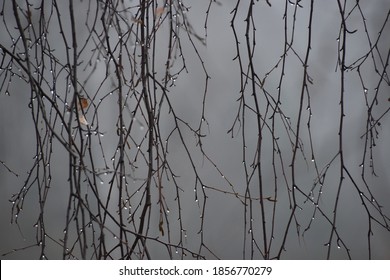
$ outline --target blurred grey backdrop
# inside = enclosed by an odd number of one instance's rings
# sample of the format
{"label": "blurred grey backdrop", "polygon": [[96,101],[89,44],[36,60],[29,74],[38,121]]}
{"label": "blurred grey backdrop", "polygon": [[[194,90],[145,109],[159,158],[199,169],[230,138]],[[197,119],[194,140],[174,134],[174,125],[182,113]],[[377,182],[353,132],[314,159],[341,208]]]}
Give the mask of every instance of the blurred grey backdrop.
{"label": "blurred grey backdrop", "polygon": [[[231,16],[236,0],[219,0],[220,5],[213,3],[208,21],[207,46],[197,46],[210,77],[206,108],[206,115],[210,128],[210,133],[204,141],[204,148],[239,190],[244,181],[241,160],[242,147],[240,141],[227,135],[235,116],[238,106],[236,101],[239,96],[239,71],[237,62],[232,60],[236,53],[233,34],[230,26]],[[20,218],[20,227],[10,224],[11,216],[10,196],[19,191],[33,162],[35,150],[35,132],[28,107],[29,99],[28,87],[22,83],[13,83],[8,97],[3,92],[0,96],[0,160],[17,173],[18,178],[0,164],[0,254],[34,243],[35,233],[34,225],[37,218],[36,199],[33,191],[25,202],[24,210]],[[339,111],[340,73],[335,71],[337,62],[337,39],[339,35],[340,19],[337,4],[333,1],[315,1],[312,46],[309,70],[314,83],[311,87],[312,130],[317,162],[321,170],[337,152]],[[207,244],[222,259],[242,259],[242,230],[243,208],[237,200],[223,194],[210,192],[205,223],[205,236]],[[271,9],[265,3],[256,3],[257,46],[254,60],[261,78],[275,65],[283,50],[283,24],[284,1],[271,1]],[[346,84],[345,156],[346,164],[358,175],[362,154],[363,140],[359,138],[364,132],[366,117],[362,89],[357,77],[351,77]],[[204,75],[200,63],[188,42],[184,47],[189,73],[181,73],[170,93],[175,96],[174,100],[178,115],[189,121],[199,121],[204,87]],[[367,259],[367,217],[351,184],[346,182],[341,195],[340,210],[337,223],[343,225],[341,230],[354,259]],[[189,247],[198,242],[199,210],[194,198],[192,173],[186,177],[186,168],[191,167],[180,144],[171,146],[170,156],[183,183],[183,219],[187,233],[187,243]],[[377,177],[371,178],[372,191],[379,200],[385,214],[390,215],[390,122],[388,114],[382,121],[382,127],[375,151]],[[322,259],[326,257],[326,243],[329,236],[329,227],[322,222],[316,222],[303,238],[290,233],[283,259]],[[68,190],[60,184],[66,181],[67,162],[60,159],[62,151],[56,156],[56,165],[53,171],[53,185],[46,207],[47,221],[50,232],[60,235],[63,229]],[[297,61],[289,63],[286,71],[285,90],[291,90],[291,94],[283,94],[283,103],[287,115],[296,116],[302,76],[302,68]],[[376,1],[360,1],[364,7],[370,34],[374,36],[381,28],[390,8],[390,0]],[[204,35],[205,14],[209,1],[184,1],[190,8],[188,15],[191,24],[200,35]],[[375,232],[373,239],[373,257],[377,259],[390,259],[390,233],[373,225]],[[308,10],[309,1],[302,1],[296,28],[295,49],[302,53],[306,46]],[[350,21],[351,29],[359,29],[355,37],[350,36],[350,47],[349,59],[356,58],[368,51],[365,34],[360,19],[356,17],[356,27]],[[101,128],[108,133],[104,137],[104,148],[114,151],[116,143],[114,129],[109,127],[117,120],[108,108],[100,110]],[[324,209],[333,209],[332,196],[336,192],[339,179],[337,165],[328,173],[327,192],[322,201]],[[308,167],[303,161],[297,172],[301,184],[311,188],[315,174],[312,167]],[[39,257],[38,247],[5,255],[1,259],[35,259]],[[216,172],[206,166],[201,173],[211,185],[220,186],[224,183]],[[369,69],[365,74],[368,92],[372,94],[379,77]],[[388,23],[384,30],[387,38],[379,44],[385,55],[390,49],[390,28]],[[62,251],[56,245],[48,248],[48,258],[61,258]],[[279,76],[275,75],[267,80],[268,91],[275,93]],[[245,29],[245,9],[242,9],[236,28],[243,34]],[[254,148],[257,140],[257,130],[248,138],[248,148]],[[387,86],[388,96],[382,95],[381,106],[389,107],[390,90]],[[307,225],[312,213],[309,209],[302,217],[302,226]],[[1,31],[0,40],[7,47],[10,43],[7,34]],[[332,258],[346,259],[346,254],[335,251]],[[281,218],[276,227],[284,228],[286,222]],[[77,9],[78,19],[83,17],[84,9]],[[154,258],[165,258],[156,250]],[[271,173],[265,175],[265,182],[273,177]],[[173,124],[165,122],[167,132]],[[188,142],[194,137],[188,134]],[[289,212],[286,204],[286,220]],[[100,77],[96,74],[97,84]],[[304,139],[307,148],[309,143]]]}

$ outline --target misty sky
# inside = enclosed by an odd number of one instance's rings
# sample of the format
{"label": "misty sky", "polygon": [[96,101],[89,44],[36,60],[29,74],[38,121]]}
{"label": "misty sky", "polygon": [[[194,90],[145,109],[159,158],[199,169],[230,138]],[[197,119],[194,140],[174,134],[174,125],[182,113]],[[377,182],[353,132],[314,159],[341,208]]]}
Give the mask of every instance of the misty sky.
{"label": "misty sky", "polygon": [[[245,194],[245,176],[242,160],[242,140],[236,129],[234,139],[227,132],[231,128],[239,107],[240,73],[237,60],[232,61],[236,54],[236,47],[230,23],[236,0],[221,0],[211,6],[205,46],[194,40],[210,77],[206,99],[205,114],[209,126],[203,126],[207,136],[203,141],[203,147],[239,194]],[[37,220],[37,192],[32,190],[20,216],[19,225],[11,225],[11,196],[19,191],[27,177],[27,172],[32,165],[35,152],[35,132],[29,108],[29,87],[14,80],[8,97],[3,91],[0,95],[0,160],[20,176],[17,177],[0,164],[0,254],[35,243],[35,230],[33,226]],[[311,129],[316,162],[321,171],[338,152],[338,133],[340,113],[340,70],[336,71],[340,17],[336,1],[315,1],[309,71],[313,82],[310,86]],[[207,206],[204,221],[204,236],[206,244],[221,259],[243,259],[243,238],[250,235],[243,230],[244,206],[235,196],[207,189]],[[256,50],[253,60],[259,76],[263,78],[275,65],[283,53],[284,41],[283,1],[271,1],[272,7],[260,1],[255,4],[256,29]],[[362,86],[356,73],[348,73],[345,92],[344,151],[345,162],[355,178],[359,178],[365,138],[359,138],[365,131],[367,113]],[[198,57],[189,41],[183,39],[183,47],[188,73],[182,72],[169,92],[176,108],[176,114],[196,127],[200,117],[206,77]],[[282,259],[325,259],[331,227],[324,218],[317,214],[308,232],[301,236],[313,216],[313,206],[300,197],[301,209],[298,214],[301,230],[299,237],[294,224],[290,230]],[[174,136],[170,145],[169,157],[176,172],[182,190],[182,221],[186,230],[186,245],[194,251],[198,251],[201,208],[202,199],[195,201],[194,188],[194,174],[179,137]],[[368,218],[353,184],[346,179],[340,195],[337,229],[341,232],[353,259],[368,259],[367,246]],[[46,206],[46,229],[59,239],[64,228],[68,191],[66,187],[67,171],[66,151],[59,145],[53,145],[58,148],[53,157],[53,183]],[[390,216],[390,128],[390,120],[388,114],[382,119],[374,152],[376,176],[368,176],[370,188],[386,216]],[[296,122],[303,72],[302,63],[290,52],[288,58],[281,102],[284,113]],[[305,106],[302,123],[302,139],[308,161],[301,156],[297,161],[296,175],[299,185],[309,193],[316,176],[314,165],[311,161],[310,146],[306,124],[309,116]],[[118,116],[114,109],[116,100],[110,96],[100,109],[101,131],[104,131],[103,146],[108,155],[114,154],[117,137],[114,126]],[[374,41],[390,10],[390,1],[360,1],[367,20],[368,30]],[[346,61],[354,61],[369,50],[361,18],[355,15],[348,20],[350,27],[359,31],[348,35],[349,50]],[[295,28],[294,50],[303,58],[307,45],[307,30],[310,1],[301,1]],[[320,203],[323,210],[330,215],[333,208],[339,180],[339,165],[336,163],[330,167]],[[275,251],[281,241],[290,211],[286,187],[280,184],[275,227]],[[201,175],[208,185],[226,191],[232,190],[218,171],[200,155],[194,155]],[[373,259],[390,259],[390,232],[373,224],[372,255]],[[204,37],[205,14],[209,0],[183,1],[190,8],[187,16],[197,34]],[[265,142],[262,165],[265,195],[272,195],[274,177],[271,163],[272,143]],[[249,115],[246,120],[247,157],[252,159],[256,149],[257,140],[256,117]],[[380,76],[370,66],[362,69],[368,94],[373,95]],[[166,192],[173,229],[177,226],[177,206],[174,199],[175,189],[167,183]],[[389,107],[390,90],[388,84],[382,83],[380,91],[377,117]],[[39,257],[39,248],[32,248],[7,255],[1,259],[35,259]],[[291,147],[283,128],[281,123],[275,128],[280,135],[280,145],[286,156],[286,162],[291,161]],[[246,5],[242,4],[235,22],[240,41],[244,42]],[[390,41],[390,28],[387,22],[378,46],[385,59],[389,51]],[[280,72],[277,68],[267,79],[265,88],[271,94],[276,96]],[[103,67],[96,71],[92,80],[87,86],[87,91],[94,92],[105,73]],[[254,233],[261,235],[259,202],[254,205]],[[48,258],[62,258],[62,250],[51,242],[48,246]],[[168,116],[161,124],[161,134],[167,138],[174,124]],[[167,258],[166,253],[156,244],[149,247],[154,258]],[[187,131],[184,136],[191,150],[196,154],[196,140],[191,132]],[[347,259],[346,251],[334,249],[332,259]],[[1,26],[0,43],[8,47],[11,42]],[[158,235],[158,216],[152,218],[150,233]],[[163,26],[158,40],[165,47],[167,29]],[[136,132],[143,136],[144,124],[140,118]],[[52,48],[62,49],[61,42],[55,47],[57,35],[53,34]],[[84,11],[81,7],[77,12],[77,20],[82,20]],[[156,55],[163,57],[167,53],[163,46]],[[270,212],[274,203],[266,201],[265,205]],[[254,180],[250,183],[255,191],[258,181]],[[174,240],[179,235],[174,229],[171,234]],[[103,178],[102,194],[108,179]],[[210,253],[203,252],[209,258],[214,258]],[[12,14],[4,17],[12,19]],[[138,174],[142,177],[142,167]]]}

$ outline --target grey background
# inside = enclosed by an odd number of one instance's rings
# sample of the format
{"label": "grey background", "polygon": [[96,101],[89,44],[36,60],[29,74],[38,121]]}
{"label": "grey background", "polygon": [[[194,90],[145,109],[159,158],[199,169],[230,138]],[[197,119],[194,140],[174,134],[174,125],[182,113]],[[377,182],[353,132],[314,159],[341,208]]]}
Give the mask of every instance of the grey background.
{"label": "grey background", "polygon": [[[210,126],[210,133],[204,141],[204,147],[233,184],[242,192],[244,179],[241,160],[241,143],[238,137],[233,139],[226,133],[232,124],[239,104],[235,101],[239,96],[239,71],[237,63],[231,59],[235,56],[235,47],[230,26],[231,13],[236,1],[226,0],[220,5],[213,5],[208,22],[207,46],[198,48],[210,76],[206,108],[206,116]],[[26,178],[26,172],[33,162],[35,138],[31,114],[28,109],[29,95],[24,93],[29,89],[21,83],[13,83],[10,97],[0,94],[0,159],[21,176],[17,178],[0,165],[0,254],[34,243],[35,232],[33,226],[37,219],[36,198],[33,191],[25,205],[20,221],[21,234],[17,226],[10,224],[11,205],[8,201],[12,194],[16,193]],[[317,162],[321,170],[337,152],[339,109],[340,73],[335,71],[337,60],[337,41],[340,25],[340,19],[336,3],[327,1],[315,1],[312,46],[309,71],[314,83],[311,87],[312,130]],[[205,243],[222,259],[242,259],[242,229],[243,209],[239,202],[230,196],[210,191],[205,220]],[[261,78],[275,65],[283,51],[283,1],[272,1],[272,9],[264,3],[256,3],[257,48],[254,60]],[[350,74],[347,79],[345,98],[346,115],[345,124],[345,162],[358,177],[362,155],[363,140],[359,138],[364,131],[366,116],[362,89],[356,74]],[[171,90],[177,111],[182,118],[195,123],[199,120],[204,87],[204,72],[190,45],[187,41],[184,46],[189,73],[182,73]],[[350,183],[345,182],[341,195],[338,223],[354,258],[367,259],[367,218],[357,194]],[[187,230],[187,245],[197,251],[199,239],[199,206],[194,200],[193,174],[186,171],[191,167],[177,138],[172,145],[170,155],[185,191],[183,195],[183,221]],[[48,230],[54,235],[60,236],[63,229],[67,198],[66,179],[67,165],[62,149],[54,156],[53,185],[46,208]],[[375,151],[377,177],[370,177],[371,190],[379,200],[385,214],[390,215],[390,155],[389,142],[390,138],[389,117],[382,119],[382,127]],[[306,233],[304,239],[290,233],[283,259],[322,259],[326,257],[326,246],[331,228],[320,220]],[[294,57],[290,55],[285,78],[285,85],[282,102],[285,113],[295,120],[302,77],[302,68]],[[360,1],[364,9],[370,34],[375,38],[383,23],[390,7],[389,1]],[[347,61],[352,61],[368,51],[366,37],[359,17],[350,19],[351,29],[358,28],[359,32],[348,37],[350,46]],[[115,111],[107,103],[100,113],[101,125],[107,133],[104,138],[104,147],[111,156],[117,142],[112,124],[116,121]],[[302,1],[303,9],[299,9],[294,49],[303,56],[306,46],[308,11],[309,1]],[[377,259],[390,259],[390,233],[374,225],[373,257]],[[195,30],[202,36],[208,0],[186,2],[191,7],[188,16]],[[338,182],[338,166],[334,165],[328,175],[326,192],[321,202],[325,210],[331,211]],[[310,190],[315,174],[313,168],[300,159],[297,173],[300,184]],[[200,171],[210,184],[229,190],[217,172],[206,164]],[[33,259],[39,256],[37,247],[8,255],[1,258]],[[379,78],[372,69],[366,68],[364,74],[368,91],[372,94]],[[382,112],[389,107],[390,90],[382,85],[378,111]],[[283,233],[289,211],[287,203],[284,214],[282,209],[278,211],[279,218],[276,227]],[[245,9],[241,9],[236,26],[243,42]],[[267,79],[267,90],[275,94],[279,75],[275,74]],[[300,216],[303,229],[311,217],[311,209],[308,205]],[[62,252],[57,246],[48,246],[49,258],[60,258]],[[387,54],[390,43],[390,36],[386,35],[379,45],[383,53]],[[257,130],[252,136],[248,128],[248,149],[255,149]],[[265,182],[272,180],[271,166],[264,165]],[[152,252],[155,259],[167,256],[156,247]],[[334,251],[333,258],[346,259],[345,253]],[[4,45],[8,46],[6,34],[2,31],[0,39]],[[167,134],[172,124],[168,118],[164,124]],[[189,132],[186,140],[193,144],[194,138]],[[247,123],[255,125],[255,120],[248,117]],[[281,189],[280,194],[281,201],[287,197]],[[79,9],[77,19],[82,18],[83,10]],[[383,34],[390,34],[388,23]],[[173,201],[171,215],[175,215],[175,205]],[[288,150],[288,142],[283,142],[284,148]],[[95,86],[91,83],[89,90],[93,91]],[[97,83],[100,79],[98,70],[96,77]],[[305,136],[304,144],[309,147]]]}

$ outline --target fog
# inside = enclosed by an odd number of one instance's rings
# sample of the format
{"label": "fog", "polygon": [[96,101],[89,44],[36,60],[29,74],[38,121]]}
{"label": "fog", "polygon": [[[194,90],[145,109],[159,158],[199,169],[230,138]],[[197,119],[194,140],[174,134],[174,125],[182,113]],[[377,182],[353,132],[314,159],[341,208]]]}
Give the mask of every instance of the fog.
{"label": "fog", "polygon": [[[252,213],[232,191],[244,196],[247,186],[244,165],[249,166],[256,156],[258,139],[256,115],[248,113],[245,119],[245,162],[243,158],[243,141],[238,124],[230,134],[240,105],[240,71],[237,59],[233,60],[237,52],[231,25],[232,13],[237,1],[229,0],[212,2],[207,19],[208,0],[196,1],[183,1],[189,8],[187,16],[195,32],[205,39],[205,44],[193,37],[198,54],[184,31],[180,35],[187,70],[180,73],[168,93],[176,114],[191,126],[197,127],[202,117],[202,105],[205,98],[205,122],[202,126],[202,148],[212,161],[202,155],[193,132],[182,122],[183,136],[187,146],[183,146],[180,135],[176,133],[170,137],[168,158],[180,188],[180,210],[178,210],[175,186],[172,181],[164,181],[164,197],[168,210],[171,243],[177,242],[186,230],[183,246],[208,258],[235,259],[263,257],[256,249],[251,257],[251,242],[262,248],[262,218],[259,200],[253,199]],[[308,72],[312,81],[308,84],[310,95],[310,107],[308,111],[306,94],[301,123],[301,137],[305,153],[298,155],[295,164],[296,185],[308,195],[318,177],[317,171],[328,170],[319,203],[321,211],[332,219],[335,201],[338,197],[336,228],[345,246],[333,240],[331,259],[347,259],[346,246],[353,259],[368,259],[368,240],[369,222],[372,222],[371,253],[373,259],[390,259],[390,232],[370,219],[353,182],[346,177],[339,194],[340,164],[337,155],[339,148],[340,96],[340,70],[337,66],[341,19],[337,3],[326,1],[315,1]],[[40,257],[41,248],[37,246],[9,253],[13,250],[36,244],[36,223],[40,214],[38,193],[34,181],[18,218],[18,224],[12,224],[11,197],[20,190],[27,178],[36,153],[36,133],[29,104],[30,90],[27,84],[14,78],[9,88],[9,95],[2,90],[0,96],[0,197],[0,253],[3,259],[36,259]],[[361,179],[361,165],[365,150],[365,134],[367,122],[367,109],[364,90],[356,70],[346,73],[344,102],[344,163],[364,194],[374,196],[384,216],[390,216],[390,121],[388,113],[381,119],[373,153],[376,176],[371,174],[368,154],[365,163],[368,191]],[[326,259],[332,226],[303,195],[297,195],[297,209],[284,244],[281,259]],[[272,7],[268,6],[264,0],[253,5],[256,30],[256,48],[252,60],[258,76],[263,79],[279,61],[284,49],[284,1],[271,1]],[[278,164],[278,200],[273,202],[275,177],[272,164],[273,148],[269,132],[265,132],[262,149],[261,170],[264,196],[271,199],[264,201],[269,240],[273,240],[270,257],[276,257],[281,246],[291,211],[290,194]],[[307,46],[310,1],[301,1],[297,11],[293,50],[288,53],[281,97],[281,107],[295,130],[298,117],[303,75],[302,63],[294,53],[304,58]],[[63,238],[69,191],[67,183],[69,171],[68,152],[54,139],[51,163],[51,184],[45,206],[45,231],[57,241]],[[100,150],[104,149],[108,162],[115,153],[118,142],[116,123],[118,119],[117,96],[107,96],[98,108],[102,147],[94,137],[93,153],[96,157],[98,168],[104,168]],[[390,25],[386,20],[390,10],[390,1],[360,2],[366,21],[367,27],[373,43],[384,25],[378,48],[384,62],[376,67],[382,71],[390,48]],[[367,33],[356,8],[348,20],[348,29],[357,31],[348,35],[347,65],[368,52]],[[285,167],[286,179],[291,183],[292,145],[285,127],[281,120],[274,125]],[[109,82],[98,88],[106,74],[104,64],[100,64],[85,87],[86,92],[97,95],[95,102],[111,91]],[[367,62],[361,70],[369,101],[374,96],[380,77],[371,62]],[[164,71],[164,61],[168,39],[168,27],[162,24],[156,39],[161,48],[156,48],[157,72]],[[235,23],[241,50],[245,54],[245,36],[247,4],[241,3]],[[159,236],[159,212],[157,190],[153,194],[148,236]],[[389,108],[390,86],[384,82],[380,85],[375,114],[377,118]],[[53,19],[49,40],[58,58],[66,60],[57,24]],[[264,89],[276,99],[281,73],[281,64],[266,78]],[[159,124],[161,139],[167,139],[176,125],[166,106]],[[80,25],[79,42],[89,34],[83,26],[86,3],[76,1],[76,22]],[[62,259],[63,250],[55,241],[47,240],[45,256],[50,259]],[[148,248],[153,259],[168,259],[167,249],[159,243],[150,241]],[[131,133],[135,142],[142,140],[147,124],[139,116]],[[259,198],[259,179],[256,172],[250,184],[252,198]],[[147,175],[147,166],[143,163],[131,174],[142,181]],[[195,184],[196,179],[188,152],[193,156],[193,160],[206,188]],[[108,196],[109,175],[103,178],[99,188],[101,197]],[[63,97],[66,90],[66,83],[60,74],[56,92]],[[11,45],[8,33],[1,27],[0,43],[6,47]],[[374,206],[368,203],[369,210],[375,219],[382,220]],[[107,247],[115,246],[117,239],[107,237]],[[207,93],[205,97],[206,78],[202,62],[210,78],[207,82]],[[242,54],[244,69],[248,67],[248,57]],[[13,14],[5,14],[4,19],[13,22]],[[310,116],[311,140],[306,125]],[[5,3],[5,11],[12,12],[11,4]],[[267,105],[263,103],[260,110],[266,115]],[[79,80],[89,76],[80,70]],[[86,112],[87,121],[92,120],[92,112]],[[113,202],[109,207],[115,213],[117,205]],[[316,157],[312,162],[311,144]],[[134,178],[134,187],[141,184]],[[38,7],[39,1],[29,1]],[[249,101],[251,97],[248,89],[246,95]],[[166,241],[167,233],[159,239]],[[178,252],[173,258],[182,258]],[[348,12],[354,4],[348,4]],[[133,199],[141,199],[141,193]],[[91,197],[93,192],[85,190]],[[132,146],[132,153],[138,147]],[[273,212],[275,202],[278,208]],[[291,7],[289,18],[293,16]]]}

